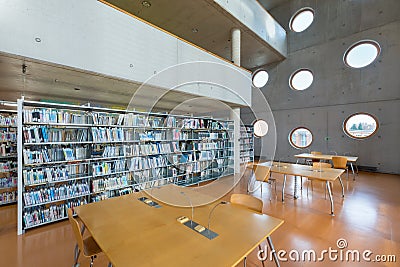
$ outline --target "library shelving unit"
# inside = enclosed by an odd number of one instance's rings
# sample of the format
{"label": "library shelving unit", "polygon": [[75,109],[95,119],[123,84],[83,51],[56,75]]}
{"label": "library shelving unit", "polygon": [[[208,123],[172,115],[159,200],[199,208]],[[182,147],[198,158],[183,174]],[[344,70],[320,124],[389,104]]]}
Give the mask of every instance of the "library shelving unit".
{"label": "library shelving unit", "polygon": [[254,127],[251,125],[241,125],[240,130],[240,163],[242,164],[255,161],[254,160]]}
{"label": "library shelving unit", "polygon": [[153,113],[61,104],[27,101],[20,99],[18,103],[18,191],[18,233],[21,234],[27,229],[50,223],[67,218],[66,209],[116,196],[171,183],[183,186],[190,186],[229,175],[234,174],[233,138],[233,121],[201,117],[192,117],[162,113]]}
{"label": "library shelving unit", "polygon": [[0,206],[3,205],[15,203],[17,202],[17,114],[17,110],[5,110],[1,109],[0,112]]}

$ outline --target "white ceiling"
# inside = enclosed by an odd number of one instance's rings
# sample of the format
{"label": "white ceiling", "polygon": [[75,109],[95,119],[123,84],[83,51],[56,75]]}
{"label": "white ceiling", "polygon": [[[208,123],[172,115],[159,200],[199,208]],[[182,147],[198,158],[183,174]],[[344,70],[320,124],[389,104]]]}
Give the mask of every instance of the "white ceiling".
{"label": "white ceiling", "polygon": [[[283,60],[283,56],[270,47],[254,33],[243,25],[231,15],[221,8],[211,0],[150,0],[151,6],[147,8],[142,5],[143,0],[104,0],[107,2],[123,10],[155,25],[169,32],[228,60],[231,60],[231,28],[239,28],[242,30],[241,39],[241,64],[244,68],[251,69]],[[271,8],[277,6],[281,1],[273,0],[269,5]],[[193,32],[195,28],[198,32]],[[266,0],[262,2],[269,2]]]}

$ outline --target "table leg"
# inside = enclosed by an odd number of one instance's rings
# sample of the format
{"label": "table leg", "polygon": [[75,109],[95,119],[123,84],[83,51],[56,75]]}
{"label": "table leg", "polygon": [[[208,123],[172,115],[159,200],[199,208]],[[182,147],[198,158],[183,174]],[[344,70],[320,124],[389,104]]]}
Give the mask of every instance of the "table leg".
{"label": "table leg", "polygon": [[280,265],[276,252],[274,247],[270,236],[268,236],[267,239],[267,241],[272,252],[273,257],[277,267],[280,267]]}
{"label": "table leg", "polygon": [[353,179],[355,182],[355,173],[354,168],[352,162],[350,162],[350,164],[352,171],[353,175]]}
{"label": "table leg", "polygon": [[283,184],[282,189],[282,202],[284,202],[284,194],[286,182],[286,174],[284,174]]}
{"label": "table leg", "polygon": [[333,199],[331,190],[329,181],[326,181],[326,187],[328,191],[330,201],[331,209],[331,215],[334,216],[334,210]]}
{"label": "table leg", "polygon": [[294,199],[297,199],[298,198],[297,193],[297,176],[294,176],[294,184],[295,182],[294,187]]}
{"label": "table leg", "polygon": [[344,198],[344,188],[343,183],[340,175],[339,177],[339,181],[341,185],[342,191],[342,198]]}

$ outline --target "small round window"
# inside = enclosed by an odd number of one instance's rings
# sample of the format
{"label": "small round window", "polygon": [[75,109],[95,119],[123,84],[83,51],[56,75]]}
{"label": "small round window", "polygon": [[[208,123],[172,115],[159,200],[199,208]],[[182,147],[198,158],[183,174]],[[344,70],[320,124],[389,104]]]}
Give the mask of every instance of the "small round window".
{"label": "small round window", "polygon": [[253,124],[254,130],[254,135],[257,137],[262,137],[266,135],[268,131],[268,123],[263,120],[258,120]]}
{"label": "small round window", "polygon": [[346,134],[351,137],[357,139],[364,139],[369,137],[376,133],[378,129],[379,125],[377,119],[373,116],[367,113],[357,113],[350,116],[345,120],[343,124],[343,128]]}
{"label": "small round window", "polygon": [[345,64],[351,67],[356,68],[361,68],[366,66],[370,64],[377,58],[380,53],[380,47],[377,42],[368,40],[363,40],[365,41],[360,41],[354,44],[348,48],[344,55],[344,60]]}
{"label": "small round window", "polygon": [[292,130],[289,135],[289,141],[292,146],[299,149],[306,148],[310,146],[312,142],[313,138],[312,134],[310,130],[304,127],[299,127]]}
{"label": "small round window", "polygon": [[252,78],[252,82],[255,88],[260,88],[266,85],[268,81],[269,77],[269,75],[267,71],[265,70],[259,70],[254,73]]}
{"label": "small round window", "polygon": [[289,25],[290,29],[295,32],[301,32],[307,29],[312,23],[314,19],[314,10],[308,7],[307,8],[303,8],[299,10],[294,14],[290,20]]}
{"label": "small round window", "polygon": [[313,81],[313,74],[310,70],[306,69],[301,69],[296,71],[290,76],[289,83],[290,87],[295,90],[304,90],[311,86],[311,85]]}

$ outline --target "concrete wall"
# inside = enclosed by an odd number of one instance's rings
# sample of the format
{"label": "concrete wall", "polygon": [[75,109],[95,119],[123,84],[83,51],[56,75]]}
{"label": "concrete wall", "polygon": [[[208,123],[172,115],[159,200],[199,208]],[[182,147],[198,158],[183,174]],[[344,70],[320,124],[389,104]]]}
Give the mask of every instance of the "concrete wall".
{"label": "concrete wall", "polygon": [[[304,125],[313,132],[314,140],[309,149],[325,152],[335,151],[339,154],[348,153],[359,156],[358,165],[376,167],[381,172],[400,173],[400,146],[399,142],[400,126],[400,80],[399,76],[400,64],[400,0],[367,0],[361,1],[339,0],[292,0],[270,12],[280,24],[284,26],[288,33],[288,58],[277,65],[267,66],[270,76],[269,82],[262,90],[268,101],[275,117],[277,133],[277,148],[275,158],[295,162],[294,154],[307,151],[294,149],[288,142],[288,135],[293,128]],[[343,64],[343,54],[350,45],[362,39],[373,39],[379,43],[382,50],[377,60],[368,66],[360,69],[352,69]],[[378,132],[373,136],[365,140],[355,140],[346,136],[342,129],[343,121],[350,115],[357,112],[367,112],[377,116],[380,126]],[[307,6],[315,9],[315,18],[313,24],[301,34],[290,31],[288,24],[290,18],[298,9]],[[313,85],[304,91],[295,91],[289,88],[289,76],[297,69],[303,67],[311,69],[314,74]]]}
{"label": "concrete wall", "polygon": [[[0,33],[2,37],[0,43],[0,51],[99,73],[136,82],[142,83],[155,74],[169,67],[188,62],[201,61],[222,64],[225,68],[215,67],[212,82],[228,87],[231,91],[218,87],[214,88],[215,98],[237,104],[246,105],[251,103],[251,90],[250,73],[145,23],[94,0],[39,0],[35,1],[25,0],[16,0],[12,1],[0,0]],[[179,80],[177,76],[170,76],[168,80],[154,79],[154,85],[169,89],[168,84],[178,85]],[[202,96],[209,96],[208,85],[203,89],[183,87],[175,89],[187,92],[195,92]],[[199,68],[192,71],[200,74],[205,73],[210,70],[209,64],[205,69]]]}

